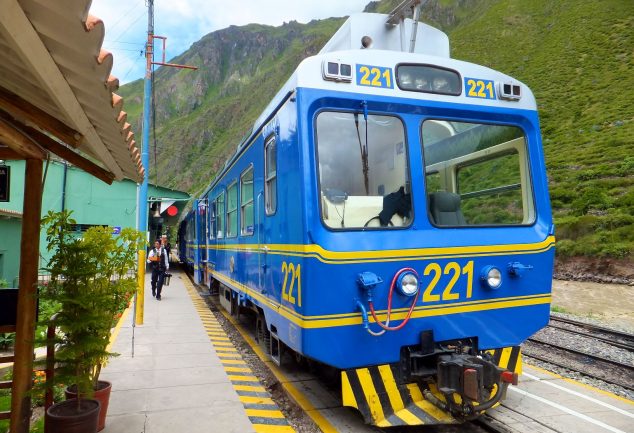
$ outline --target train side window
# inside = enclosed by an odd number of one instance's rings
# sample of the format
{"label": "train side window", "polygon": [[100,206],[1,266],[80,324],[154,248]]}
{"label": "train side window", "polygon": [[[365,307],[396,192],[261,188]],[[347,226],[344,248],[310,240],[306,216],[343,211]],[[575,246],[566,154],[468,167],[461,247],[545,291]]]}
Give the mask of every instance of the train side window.
{"label": "train side window", "polygon": [[234,181],[227,189],[227,225],[226,230],[228,238],[235,237],[237,236],[237,222],[238,217],[237,208],[237,199],[238,201],[237,192],[237,181]]}
{"label": "train side window", "polygon": [[271,136],[266,142],[265,147],[265,206],[267,215],[275,214],[277,206],[277,180],[276,182],[277,174],[277,149],[275,136]]}
{"label": "train side window", "polygon": [[209,205],[209,214],[208,229],[207,228],[209,240],[210,239],[211,240],[215,239],[216,235],[216,205],[215,201],[212,201]]}
{"label": "train side window", "polygon": [[534,203],[530,175],[526,139],[522,130],[514,126],[458,122],[439,120],[424,120],[422,127],[422,144],[425,163],[426,183],[430,221],[437,226],[462,226],[523,225],[532,224],[535,219]]}
{"label": "train side window", "polygon": [[216,218],[217,230],[216,232],[219,239],[224,237],[224,222],[225,216],[224,212],[225,206],[224,207],[225,201],[225,194],[223,190],[215,200],[216,206]]}
{"label": "train side window", "polygon": [[253,194],[253,164],[246,170],[245,170],[241,176],[240,183],[241,210],[240,212],[241,235],[252,235],[254,232],[254,220],[253,205],[254,201]]}

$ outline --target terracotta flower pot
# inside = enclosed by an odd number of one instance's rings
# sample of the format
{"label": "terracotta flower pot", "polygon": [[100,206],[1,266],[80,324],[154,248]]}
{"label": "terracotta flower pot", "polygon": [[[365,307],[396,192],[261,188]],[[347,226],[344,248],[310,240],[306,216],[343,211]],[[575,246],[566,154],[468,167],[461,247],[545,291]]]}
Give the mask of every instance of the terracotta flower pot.
{"label": "terracotta flower pot", "polygon": [[53,405],[46,411],[45,418],[45,433],[96,433],[98,421],[100,405],[100,401],[89,399],[81,399],[79,403],[79,408],[76,400],[67,400]]}
{"label": "terracotta flower pot", "polygon": [[[101,407],[99,414],[98,427],[97,431],[101,431],[105,428],[105,424],[112,385],[109,381],[98,381],[98,387],[95,391],[93,399],[100,401]],[[65,389],[66,400],[68,400],[77,398],[76,385],[71,385]]]}

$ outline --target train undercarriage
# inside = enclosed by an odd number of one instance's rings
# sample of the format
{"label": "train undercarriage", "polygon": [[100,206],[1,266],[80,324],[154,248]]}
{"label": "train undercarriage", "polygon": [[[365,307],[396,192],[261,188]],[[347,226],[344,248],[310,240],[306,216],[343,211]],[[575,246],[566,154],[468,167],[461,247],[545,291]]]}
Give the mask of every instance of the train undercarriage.
{"label": "train undercarriage", "polygon": [[241,299],[238,293],[216,281],[212,281],[210,292],[218,295],[221,306],[231,315],[250,314],[254,316],[255,326],[255,340],[276,364],[281,365],[287,358],[320,370],[329,369],[329,377],[337,375],[337,385],[341,388],[342,405],[358,409],[367,424],[383,427],[406,425],[453,424],[475,419],[503,399],[510,384],[517,385],[518,376],[521,372],[521,355],[519,346],[483,351],[478,350],[477,338],[438,342],[434,341],[433,331],[421,331],[419,345],[401,347],[400,362],[352,369],[338,370],[306,358],[285,345],[276,335],[276,329],[267,325],[262,308]]}

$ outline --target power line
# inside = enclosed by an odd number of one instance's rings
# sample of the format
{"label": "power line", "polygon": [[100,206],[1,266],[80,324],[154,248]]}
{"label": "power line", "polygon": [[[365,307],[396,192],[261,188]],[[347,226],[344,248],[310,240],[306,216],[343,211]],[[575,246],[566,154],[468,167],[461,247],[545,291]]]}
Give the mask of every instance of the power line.
{"label": "power line", "polygon": [[129,16],[133,11],[141,5],[141,3],[140,2],[135,4],[118,18],[116,22],[112,25],[112,28],[116,27],[124,18]]}
{"label": "power line", "polygon": [[130,73],[138,64],[137,62],[133,62],[132,66],[129,69],[125,75],[122,79],[122,81],[124,81]]}
{"label": "power line", "polygon": [[146,15],[144,10],[134,21],[132,21],[128,26],[119,36],[114,42],[118,42],[119,39],[141,18]]}
{"label": "power line", "polygon": [[141,53],[142,56],[144,51],[143,49],[131,49],[119,48],[115,47],[109,48],[106,47],[106,49],[121,51],[125,51],[132,52]]}
{"label": "power line", "polygon": [[105,40],[104,39],[104,43],[116,43],[120,44],[137,45],[146,45],[143,43],[139,42],[123,41]]}

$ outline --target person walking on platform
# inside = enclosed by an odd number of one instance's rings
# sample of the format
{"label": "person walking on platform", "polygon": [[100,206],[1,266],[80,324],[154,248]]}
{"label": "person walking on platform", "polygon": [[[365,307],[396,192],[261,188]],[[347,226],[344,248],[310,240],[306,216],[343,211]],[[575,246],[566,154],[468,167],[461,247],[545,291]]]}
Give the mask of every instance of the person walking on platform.
{"label": "person walking on platform", "polygon": [[156,240],[154,244],[154,248],[150,251],[147,262],[151,263],[152,269],[151,284],[152,294],[157,300],[161,300],[161,293],[166,271],[169,269],[169,264],[168,255],[164,247],[161,246],[161,240]]}

